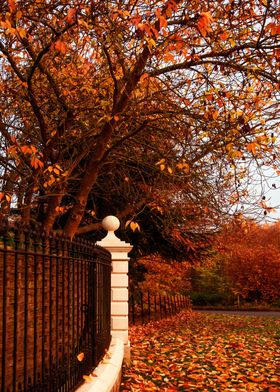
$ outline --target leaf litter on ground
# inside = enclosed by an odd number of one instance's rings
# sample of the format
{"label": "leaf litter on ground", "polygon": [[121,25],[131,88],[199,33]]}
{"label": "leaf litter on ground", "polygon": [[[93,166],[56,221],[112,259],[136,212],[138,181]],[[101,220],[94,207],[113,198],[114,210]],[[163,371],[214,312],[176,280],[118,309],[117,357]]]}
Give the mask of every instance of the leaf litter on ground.
{"label": "leaf litter on ground", "polygon": [[151,323],[141,326],[133,326],[130,330],[131,354],[131,366],[123,368],[123,376],[120,391],[125,392],[160,391],[164,392],[189,391],[209,391],[218,392],[253,391],[280,392],[280,320],[275,318],[268,318],[234,315],[200,314],[189,311],[185,311],[171,318]]}

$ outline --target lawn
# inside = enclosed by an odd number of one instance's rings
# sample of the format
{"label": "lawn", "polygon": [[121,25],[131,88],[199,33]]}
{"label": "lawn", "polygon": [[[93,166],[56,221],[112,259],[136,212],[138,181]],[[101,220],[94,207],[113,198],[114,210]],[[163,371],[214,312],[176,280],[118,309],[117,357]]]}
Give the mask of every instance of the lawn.
{"label": "lawn", "polygon": [[200,314],[189,312],[183,312],[174,318],[131,328],[130,333],[132,361],[130,368],[124,368],[121,391],[171,391],[215,391],[219,392],[234,391],[257,391],[280,392],[280,319],[230,315]]}

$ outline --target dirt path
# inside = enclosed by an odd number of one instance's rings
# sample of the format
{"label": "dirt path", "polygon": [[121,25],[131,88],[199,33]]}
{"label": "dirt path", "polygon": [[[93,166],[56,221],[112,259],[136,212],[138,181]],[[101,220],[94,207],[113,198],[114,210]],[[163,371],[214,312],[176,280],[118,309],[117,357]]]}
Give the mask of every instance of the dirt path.
{"label": "dirt path", "polygon": [[240,311],[220,310],[200,310],[196,309],[195,312],[207,313],[220,314],[238,315],[251,316],[269,317],[273,317],[280,318],[280,311]]}

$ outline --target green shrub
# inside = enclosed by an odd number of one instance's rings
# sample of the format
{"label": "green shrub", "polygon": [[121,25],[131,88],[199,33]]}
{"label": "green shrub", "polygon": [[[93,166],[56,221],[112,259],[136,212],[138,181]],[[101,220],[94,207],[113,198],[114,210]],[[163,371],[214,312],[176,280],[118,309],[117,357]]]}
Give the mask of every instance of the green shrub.
{"label": "green shrub", "polygon": [[222,293],[215,293],[195,292],[191,292],[190,296],[193,306],[204,306],[223,305],[227,305],[231,302],[231,298],[230,298],[226,295]]}

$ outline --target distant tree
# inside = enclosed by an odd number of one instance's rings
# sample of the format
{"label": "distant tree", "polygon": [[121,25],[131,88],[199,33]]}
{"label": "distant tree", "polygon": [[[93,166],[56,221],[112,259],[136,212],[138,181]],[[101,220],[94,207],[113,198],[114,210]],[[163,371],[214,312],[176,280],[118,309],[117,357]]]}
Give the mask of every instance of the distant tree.
{"label": "distant tree", "polygon": [[[1,92],[0,135],[1,216],[9,216],[11,205],[15,204],[23,222],[28,223],[32,218],[43,222],[45,229],[60,228],[70,237],[93,230],[111,207],[106,203],[115,204],[115,212],[136,224],[134,219],[142,208],[168,209],[182,205],[182,213],[202,217],[198,224],[208,224],[211,219],[226,211],[230,203],[239,203],[248,191],[242,188],[247,169],[254,163],[256,169],[268,164],[278,171],[277,135],[278,126],[280,34],[278,1],[245,0],[241,2],[220,0],[213,1],[197,0],[188,3],[179,0],[131,1],[76,0],[36,1],[10,0],[1,2],[0,51]],[[176,226],[183,232],[187,225],[175,220]]]}
{"label": "distant tree", "polygon": [[223,229],[217,240],[217,248],[221,255],[220,262],[223,268],[223,272],[233,293],[244,298],[271,300],[280,297],[280,289],[279,285],[280,277],[280,227],[279,222],[271,225],[258,225],[252,221],[241,219],[237,219]]}
{"label": "distant tree", "polygon": [[187,261],[183,262],[178,262],[175,260],[167,260],[158,254],[154,254],[138,259],[138,266],[142,266],[143,270],[142,282],[140,282],[138,286],[144,293],[148,291],[152,294],[161,295],[169,295],[182,294],[187,295],[190,290],[190,284],[189,275],[190,265]]}

